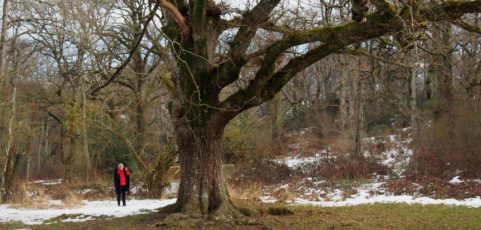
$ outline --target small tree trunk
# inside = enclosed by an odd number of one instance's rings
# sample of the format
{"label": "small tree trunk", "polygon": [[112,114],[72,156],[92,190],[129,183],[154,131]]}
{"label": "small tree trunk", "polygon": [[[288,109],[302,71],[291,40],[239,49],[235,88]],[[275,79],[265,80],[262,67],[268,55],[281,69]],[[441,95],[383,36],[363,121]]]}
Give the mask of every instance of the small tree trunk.
{"label": "small tree trunk", "polygon": [[[145,134],[146,130],[145,113],[142,98],[138,98],[137,100],[136,111],[135,118],[136,116],[136,132],[135,147],[135,151],[140,154],[142,153],[145,146]],[[140,95],[137,97],[141,97]]]}
{"label": "small tree trunk", "polygon": [[269,109],[269,113],[271,118],[271,139],[273,146],[278,144],[279,143],[279,139],[282,127],[282,119],[280,113],[281,99],[280,95],[276,95],[272,100],[272,101],[267,103]]}
{"label": "small tree trunk", "polygon": [[[454,92],[453,85],[453,71],[451,50],[451,25],[445,22],[441,22],[434,25],[433,36],[433,40],[437,42],[434,46],[436,54],[433,55],[433,59],[430,67],[432,74],[436,79],[436,96],[439,102],[438,105],[439,107],[447,107],[445,105],[450,103],[452,101]],[[439,109],[443,111],[443,108]]]}
{"label": "small tree trunk", "polygon": [[[353,86],[353,93],[355,93],[355,106],[354,112],[355,114],[354,120],[355,128],[355,155],[358,160],[362,160],[363,158],[362,151],[362,147],[361,143],[362,135],[361,130],[362,132],[362,121],[363,111],[362,100],[363,102],[362,96],[362,92],[361,75],[360,70],[357,70],[354,77]],[[361,66],[361,62],[360,65],[358,66]]]}
{"label": "small tree trunk", "polygon": [[89,176],[91,169],[90,155],[89,151],[88,142],[88,135],[87,106],[86,92],[84,90],[82,93],[81,105],[82,107],[82,125],[81,129],[82,135],[82,141],[83,147],[82,145],[83,158],[85,162],[85,171],[86,181],[89,181]]}
{"label": "small tree trunk", "polygon": [[346,64],[342,58],[343,57],[339,57],[340,69],[340,79],[339,100],[339,113],[340,127],[343,132],[346,129],[348,122],[347,123],[348,117],[348,110],[346,101],[347,83]]}
{"label": "small tree trunk", "polygon": [[12,187],[14,175],[13,172],[14,167],[15,151],[12,145],[8,148],[7,157],[5,163],[3,175],[4,176],[2,188],[3,192],[2,197],[2,203],[6,203],[9,201],[12,191]]}
{"label": "small tree trunk", "polygon": [[9,7],[8,0],[3,0],[2,29],[1,27],[0,38],[0,86],[4,91],[5,89],[6,82],[5,69],[6,47],[5,43],[6,43],[7,30],[8,24],[7,20],[8,18]]}
{"label": "small tree trunk", "polygon": [[2,202],[4,203],[8,202],[12,191],[11,191],[14,178],[14,161],[16,157],[15,149],[14,147],[15,143],[14,130],[14,125],[16,117],[16,87],[17,86],[13,85],[12,100],[11,98],[12,108],[12,114],[9,120],[8,127],[8,133],[7,140],[8,138],[6,149],[6,158],[3,175],[3,183],[2,187],[3,191],[2,198]]}
{"label": "small tree trunk", "polygon": [[[416,87],[417,67],[415,67],[419,64],[415,62],[414,64],[413,62],[414,67],[410,69],[410,97],[411,117],[411,126],[412,132],[413,134],[417,131],[417,127],[416,114],[417,110],[416,99],[417,101],[416,94]],[[413,58],[413,60],[418,60],[415,58]]]}
{"label": "small tree trunk", "polygon": [[425,88],[426,100],[428,100],[428,101],[432,99],[432,90],[433,86],[431,78],[433,77],[429,74],[429,71],[426,71],[425,76]]}

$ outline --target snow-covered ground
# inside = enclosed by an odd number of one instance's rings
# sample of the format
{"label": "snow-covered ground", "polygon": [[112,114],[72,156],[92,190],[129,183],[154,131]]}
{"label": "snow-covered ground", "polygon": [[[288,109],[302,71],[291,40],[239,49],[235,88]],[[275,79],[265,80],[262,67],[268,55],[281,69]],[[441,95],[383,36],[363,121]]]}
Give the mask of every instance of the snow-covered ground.
{"label": "snow-covered ground", "polygon": [[[382,203],[402,203],[411,204],[434,205],[465,206],[475,208],[481,208],[481,198],[479,197],[470,198],[462,200],[450,199],[435,199],[427,197],[408,195],[394,195],[387,193],[383,187],[383,183],[376,182],[363,185],[356,189],[357,193],[350,195],[345,195],[341,189],[335,189],[328,193],[326,191],[318,190],[309,191],[308,193],[303,195],[317,194],[322,195],[315,200],[310,199],[310,200],[299,197],[297,197],[291,201],[285,201],[289,204],[310,205],[329,207],[351,206],[367,204]],[[264,195],[260,197],[262,202],[267,203],[274,203],[278,201],[276,198],[268,195]]]}
{"label": "snow-covered ground", "polygon": [[[476,208],[481,208],[481,197],[474,197],[462,200],[450,199],[435,199],[430,197],[422,196],[418,192],[414,192],[410,194],[395,195],[387,191],[385,187],[386,181],[390,179],[389,175],[380,176],[376,175],[374,179],[362,182],[365,184],[352,183],[347,185],[329,183],[322,178],[315,178],[309,177],[299,181],[288,184],[284,182],[277,185],[264,187],[260,200],[265,203],[273,203],[278,202],[279,195],[275,195],[279,191],[286,191],[279,197],[283,197],[281,201],[289,204],[312,205],[316,205],[328,207],[345,206],[379,203],[403,203],[410,204],[464,206]],[[409,129],[405,129],[397,135],[392,135],[373,137],[367,137],[363,139],[363,144],[366,149],[364,152],[365,157],[374,157],[381,164],[389,168],[396,178],[404,178],[404,174],[409,165],[414,152],[410,147],[412,140]],[[296,154],[293,156],[276,158],[274,162],[285,165],[293,170],[309,170],[309,167],[303,166],[316,165],[323,161],[336,160],[336,153],[330,152],[328,146],[323,150],[315,150],[311,149],[312,153],[307,155],[304,151],[304,158],[295,153],[297,149],[302,149],[308,145],[304,138],[298,138],[300,142],[289,145],[290,152],[289,155]],[[449,183],[453,185],[459,184],[464,182],[459,176],[455,176]],[[299,133],[295,133],[289,136],[301,136],[310,130],[304,130]],[[420,185],[413,183],[412,185],[416,187],[415,191],[422,189]]]}
{"label": "snow-covered ground", "polygon": [[[413,150],[408,147],[413,140],[408,135],[404,136],[398,135],[386,135],[388,136],[368,137],[363,139],[363,143],[368,146],[383,145],[385,149],[379,153],[374,153],[367,151],[369,150],[364,151],[364,157],[374,157],[378,159],[381,164],[386,166],[392,170],[392,171],[397,177],[402,178],[404,173],[410,162],[413,155]],[[277,163],[284,164],[292,169],[298,169],[304,166],[317,164],[318,163],[324,161],[332,160],[336,158],[336,153],[329,151],[331,146],[327,146],[327,149],[315,150],[312,152],[310,157],[301,157],[297,152],[306,147],[309,143],[304,140],[293,144],[289,144],[290,154],[293,154],[294,156],[283,157],[273,160]],[[307,129],[295,134],[298,135],[303,135],[309,130]]]}
{"label": "snow-covered ground", "polygon": [[[380,154],[373,156],[380,160],[380,163],[390,168],[399,178],[403,178],[403,175],[410,162],[413,155],[413,150],[408,147],[412,140],[409,136],[404,138],[399,135],[387,135],[387,141],[383,138],[375,138],[377,137],[366,138],[364,141],[371,145],[376,144],[382,143],[388,147]],[[366,151],[363,155],[369,156],[370,153]]]}
{"label": "snow-covered ground", "polygon": [[149,212],[161,207],[174,203],[176,199],[168,199],[164,200],[127,200],[127,206],[123,207],[123,206],[118,207],[117,202],[112,200],[106,201],[83,201],[83,205],[75,208],[58,209],[18,209],[9,207],[9,205],[0,205],[0,222],[9,222],[11,221],[16,222],[18,221],[27,224],[42,224],[44,221],[64,215],[66,217],[58,219],[61,221],[85,221],[94,219],[97,217],[101,216],[109,218],[114,217],[120,217],[139,214],[145,212]]}
{"label": "snow-covered ground", "polygon": [[290,168],[295,169],[306,165],[310,165],[315,164],[323,160],[325,160],[334,159],[336,156],[329,154],[328,154],[326,150],[323,150],[319,153],[315,153],[313,157],[298,157],[300,156],[287,157],[274,160],[274,161],[278,163],[287,165]]}
{"label": "snow-covered ground", "polygon": [[299,198],[296,198],[293,204],[310,205],[317,205],[319,206],[330,207],[349,206],[366,204],[383,203],[402,203],[411,204],[434,205],[462,206],[464,206],[475,208],[481,208],[481,198],[479,197],[462,200],[450,199],[435,199],[427,197],[414,197],[410,195],[375,195],[371,196],[367,193],[360,193],[353,197],[340,201],[311,201]]}

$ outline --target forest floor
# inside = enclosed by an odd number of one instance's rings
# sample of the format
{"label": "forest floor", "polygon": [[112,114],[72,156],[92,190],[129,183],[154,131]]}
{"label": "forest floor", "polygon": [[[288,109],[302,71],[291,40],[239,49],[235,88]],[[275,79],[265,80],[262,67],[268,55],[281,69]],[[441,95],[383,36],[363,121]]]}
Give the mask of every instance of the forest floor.
{"label": "forest floor", "polygon": [[265,203],[277,203],[311,205],[330,207],[380,203],[435,204],[458,205],[477,208],[481,207],[481,178],[464,178],[459,175],[460,171],[444,179],[439,177],[431,177],[416,173],[411,163],[413,155],[412,140],[409,129],[400,130],[395,133],[373,137],[363,138],[363,148],[364,164],[359,164],[357,160],[347,157],[344,150],[332,146],[342,146],[342,139],[335,140],[338,144],[319,143],[312,130],[306,129],[298,132],[289,134],[282,142],[287,143],[284,152],[272,160],[260,162],[256,160],[234,173],[231,179],[231,189],[235,196],[241,200],[258,201]]}
{"label": "forest floor", "polygon": [[[462,207],[456,207],[424,205],[390,204],[374,204],[343,207],[333,207],[329,208],[313,206],[289,206],[288,208],[293,214],[277,215],[268,214],[268,211],[257,216],[229,221],[218,221],[199,218],[190,218],[176,214],[168,216],[157,212],[117,218],[100,218],[83,222],[54,222],[42,225],[27,225],[17,222],[0,224],[0,229],[301,229],[378,229],[481,229],[481,209]],[[257,205],[251,208],[259,210],[267,210],[272,205]]]}
{"label": "forest floor", "polygon": [[[113,199],[113,191],[109,182],[85,185],[64,184],[61,180],[37,180],[23,186],[25,197],[17,202],[7,205],[0,205],[0,229],[267,229],[320,229],[343,228],[370,229],[481,229],[481,178],[463,178],[457,174],[450,175],[448,179],[432,178],[413,175],[410,166],[412,155],[410,130],[401,130],[394,134],[365,138],[363,145],[367,168],[359,168],[355,161],[346,160],[344,150],[334,148],[328,143],[318,143],[311,130],[307,129],[286,135],[284,152],[280,153],[275,157],[269,157],[261,161],[248,162],[236,168],[230,176],[229,189],[234,202],[242,207],[247,207],[247,212],[251,217],[224,222],[199,218],[191,218],[178,214],[167,216],[155,210],[174,202],[178,183],[174,181],[165,191],[164,199],[146,200],[142,195],[142,190],[138,185],[133,188],[127,207],[118,207]],[[358,176],[357,173],[365,169],[364,175]]]}

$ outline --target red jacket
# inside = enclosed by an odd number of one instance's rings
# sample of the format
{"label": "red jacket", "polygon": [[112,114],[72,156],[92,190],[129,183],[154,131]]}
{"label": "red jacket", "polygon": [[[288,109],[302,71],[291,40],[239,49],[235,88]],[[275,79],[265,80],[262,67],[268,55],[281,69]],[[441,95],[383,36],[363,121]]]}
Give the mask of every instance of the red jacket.
{"label": "red jacket", "polygon": [[117,173],[119,177],[120,186],[125,186],[127,185],[127,181],[126,177],[129,176],[129,172],[127,168],[123,169],[125,170],[119,169],[118,168]]}
{"label": "red jacket", "polygon": [[114,183],[116,192],[118,192],[122,190],[122,187],[125,187],[126,190],[129,191],[130,183],[130,174],[127,168],[122,169],[124,170],[119,170],[117,167],[114,171]]}

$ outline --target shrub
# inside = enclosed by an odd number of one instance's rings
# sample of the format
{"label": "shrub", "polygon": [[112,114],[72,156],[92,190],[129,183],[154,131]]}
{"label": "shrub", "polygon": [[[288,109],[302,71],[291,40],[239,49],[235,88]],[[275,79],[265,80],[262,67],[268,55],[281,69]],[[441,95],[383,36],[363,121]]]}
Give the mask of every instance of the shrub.
{"label": "shrub", "polygon": [[272,136],[268,128],[268,119],[258,119],[255,114],[251,114],[250,111],[246,111],[230,122],[228,126],[224,129],[223,144],[224,162],[230,163],[242,161],[247,161],[250,159],[263,159],[270,155],[272,150],[271,146],[272,142]]}
{"label": "shrub", "polygon": [[239,166],[237,170],[232,177],[231,181],[237,184],[248,182],[257,182],[265,184],[274,184],[279,182],[290,178],[292,174],[292,170],[288,166],[284,164],[275,162],[268,160],[261,160],[257,161],[253,160]]}
{"label": "shrub", "polygon": [[359,159],[351,155],[342,155],[327,161],[322,161],[315,165],[313,169],[308,171],[308,176],[319,177],[334,180],[348,180],[368,178],[375,174],[380,175],[387,175],[389,171],[387,167],[380,164],[375,158],[371,157],[364,157],[363,159]]}
{"label": "shrub", "polygon": [[158,153],[156,160],[144,174],[142,179],[144,188],[147,196],[154,198],[161,198],[162,195],[165,188],[170,185],[170,182],[177,172],[177,168],[173,167],[175,165],[176,157],[174,149],[173,151],[173,146],[171,146]]}
{"label": "shrub", "polygon": [[476,102],[470,101],[458,102],[449,106],[446,110],[420,131],[415,139],[415,154],[410,166],[413,173],[416,173],[449,179],[456,175],[464,177],[473,178],[481,176],[481,114]]}

